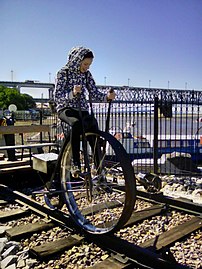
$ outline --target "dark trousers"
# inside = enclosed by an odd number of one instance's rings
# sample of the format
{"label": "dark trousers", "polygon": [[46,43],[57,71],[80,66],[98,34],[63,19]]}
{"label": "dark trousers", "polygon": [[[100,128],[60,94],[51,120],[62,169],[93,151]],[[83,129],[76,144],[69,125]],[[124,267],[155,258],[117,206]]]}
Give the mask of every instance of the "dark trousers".
{"label": "dark trousers", "polygon": [[[70,126],[71,126],[72,130],[72,138],[71,136],[72,142],[72,150],[73,160],[74,164],[80,167],[80,137],[82,133],[82,122],[78,110],[70,108],[66,108],[58,113],[59,118]],[[98,130],[98,125],[97,121],[94,116],[90,115],[88,111],[82,111],[82,117],[85,131],[94,131]],[[94,141],[89,136],[89,142],[92,148],[93,148],[94,144]]]}
{"label": "dark trousers", "polygon": [[[4,138],[5,140],[6,146],[14,146],[15,144],[15,138],[14,134],[6,134],[5,136],[4,134]],[[8,160],[11,161],[16,161],[15,150],[16,149],[8,149],[7,152],[8,156]]]}

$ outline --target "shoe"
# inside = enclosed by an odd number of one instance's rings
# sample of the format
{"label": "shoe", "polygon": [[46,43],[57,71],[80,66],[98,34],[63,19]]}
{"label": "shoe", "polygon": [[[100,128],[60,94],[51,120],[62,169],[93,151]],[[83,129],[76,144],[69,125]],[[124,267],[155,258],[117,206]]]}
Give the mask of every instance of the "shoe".
{"label": "shoe", "polygon": [[78,178],[80,173],[81,173],[81,171],[78,165],[72,165],[71,169],[71,173],[74,178]]}

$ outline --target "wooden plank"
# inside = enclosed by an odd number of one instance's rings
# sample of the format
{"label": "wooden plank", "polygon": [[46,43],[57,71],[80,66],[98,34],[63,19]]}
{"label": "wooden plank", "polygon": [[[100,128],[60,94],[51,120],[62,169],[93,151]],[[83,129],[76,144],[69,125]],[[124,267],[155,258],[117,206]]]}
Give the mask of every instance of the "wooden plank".
{"label": "wooden plank", "polygon": [[152,217],[157,215],[161,213],[164,208],[164,205],[156,205],[152,206],[143,210],[137,211],[132,213],[132,214],[129,220],[124,226],[124,227],[128,226],[132,226],[131,225],[144,220]]}
{"label": "wooden plank", "polygon": [[11,219],[18,218],[24,216],[28,214],[30,214],[30,210],[28,209],[14,209],[12,210],[0,212],[0,220],[3,221],[8,221],[6,220]]}
{"label": "wooden plank", "polygon": [[17,126],[12,125],[8,126],[0,126],[0,134],[11,134],[24,133],[41,132],[49,132],[50,130],[50,126],[48,125],[29,125]]}
{"label": "wooden plank", "polygon": [[8,168],[12,167],[16,167],[20,166],[29,165],[30,163],[30,158],[26,158],[25,160],[9,161],[6,161],[0,162],[0,169]]}
{"label": "wooden plank", "polygon": [[30,249],[30,252],[39,258],[43,258],[63,251],[71,248],[74,246],[79,245],[82,241],[83,239],[84,238],[77,235],[70,235],[66,238],[58,239],[54,241],[51,242],[47,242],[41,245]]}
{"label": "wooden plank", "polygon": [[[125,227],[130,226],[136,224],[136,223],[144,220],[156,215],[160,214],[163,209],[164,206],[162,205],[155,205],[153,206],[148,208],[140,211],[134,212],[132,214],[129,220],[124,226]],[[110,221],[105,224],[107,226],[105,227],[110,227],[114,222],[114,220],[112,221]]]}
{"label": "wooden plank", "polygon": [[46,147],[53,146],[57,146],[59,145],[53,142],[49,142],[51,143],[45,143],[29,144],[21,145],[5,146],[0,146],[0,150],[16,149],[28,149],[35,148]]}
{"label": "wooden plank", "polygon": [[202,219],[199,217],[195,217],[190,220],[173,228],[172,229],[161,234],[157,237],[151,239],[147,241],[140,245],[140,247],[147,248],[154,248],[154,250],[158,250],[158,251],[165,247],[166,247],[172,244],[186,236],[198,229],[200,229],[202,226]]}
{"label": "wooden plank", "polygon": [[56,226],[55,225],[53,222],[48,222],[40,221],[42,222],[33,223],[29,223],[25,225],[16,226],[12,228],[7,230],[6,233],[6,234],[10,239],[15,240],[21,238],[23,238],[27,236],[36,232],[39,232],[48,230]]}
{"label": "wooden plank", "polygon": [[86,216],[91,214],[93,210],[94,214],[95,213],[101,212],[106,209],[106,205],[108,209],[114,208],[120,206],[121,206],[120,201],[123,202],[125,201],[122,199],[121,198],[119,202],[117,201],[111,201],[106,203],[108,204],[104,203],[96,204],[90,207],[88,207],[83,210],[82,209],[82,214]]}
{"label": "wooden plank", "polygon": [[106,268],[115,269],[120,269],[129,268],[129,263],[124,264],[116,260],[111,257],[105,260],[98,263],[92,266],[88,267],[88,269],[108,269]]}
{"label": "wooden plank", "polygon": [[[25,170],[23,171],[31,170],[32,168],[30,160],[30,158],[25,158],[24,160],[12,161],[7,161],[9,160],[4,161],[0,161],[0,174],[6,174],[13,173],[17,171],[20,171]],[[0,182],[2,182],[1,179]]]}
{"label": "wooden plank", "polygon": [[23,166],[17,166],[6,168],[0,169],[0,174],[13,173],[20,170],[20,171],[24,170],[26,171],[31,169],[33,168],[29,165],[25,165]]}

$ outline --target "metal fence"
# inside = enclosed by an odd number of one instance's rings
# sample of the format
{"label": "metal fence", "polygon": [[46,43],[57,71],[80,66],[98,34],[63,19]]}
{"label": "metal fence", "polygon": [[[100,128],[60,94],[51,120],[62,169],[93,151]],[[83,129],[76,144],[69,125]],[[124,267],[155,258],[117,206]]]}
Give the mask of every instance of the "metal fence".
{"label": "metal fence", "polygon": [[[151,172],[163,174],[179,174],[196,175],[200,174],[200,164],[202,164],[202,145],[200,144],[202,135],[202,93],[199,91],[171,90],[123,87],[112,87],[116,93],[116,100],[112,103],[110,125],[110,132],[123,144],[131,159],[136,173],[143,172],[141,173]],[[43,117],[43,123],[52,125],[52,138],[62,141],[63,136],[56,113],[52,115]],[[93,103],[94,112],[99,124],[100,129],[104,131],[108,104],[106,103]],[[106,88],[99,87],[101,91],[106,92]]]}
{"label": "metal fence", "polygon": [[197,169],[202,161],[202,150],[200,142],[202,123],[202,93],[198,91],[170,90],[139,88],[123,88],[115,88],[117,96],[117,101],[113,103],[114,111],[114,115],[111,122],[113,128],[120,128],[120,131],[129,129],[134,139],[133,144],[126,134],[126,139],[122,138],[121,141],[129,153],[137,172],[142,171],[152,171],[156,173],[177,174],[185,173],[192,174],[201,172]]}

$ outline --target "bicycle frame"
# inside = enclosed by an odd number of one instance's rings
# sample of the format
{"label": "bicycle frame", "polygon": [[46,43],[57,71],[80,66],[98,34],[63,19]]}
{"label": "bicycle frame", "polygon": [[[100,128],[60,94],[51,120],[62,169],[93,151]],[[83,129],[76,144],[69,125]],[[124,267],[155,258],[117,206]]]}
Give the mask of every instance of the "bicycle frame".
{"label": "bicycle frame", "polygon": [[[85,168],[84,171],[86,172],[85,179],[87,188],[86,186],[86,188],[88,200],[89,201],[91,202],[92,200],[92,183],[90,173],[90,169],[89,160],[87,152],[87,140],[85,134],[84,122],[82,116],[81,105],[80,98],[80,94],[78,94],[79,104],[79,115],[81,120],[82,130],[82,143],[84,159]],[[92,113],[92,110],[91,111]]]}
{"label": "bicycle frame", "polygon": [[[46,193],[44,192],[46,204],[50,207],[53,208],[53,206],[50,201],[48,197],[48,194],[58,193],[62,193],[63,191],[58,187],[58,183],[60,182],[59,178],[60,174],[60,164],[63,152],[63,148],[65,148],[66,144],[71,140],[72,134],[71,128],[70,126],[69,132],[64,134],[64,140],[61,149],[60,149],[58,158],[56,162],[54,170],[51,176],[50,181],[46,183]],[[88,188],[85,188],[90,191],[86,193],[90,202],[92,199],[92,184],[90,176],[89,178],[90,173],[90,169],[88,156],[87,151],[87,140],[85,134],[84,122],[82,117],[82,113],[81,109],[80,100],[79,101],[79,115],[81,120],[82,130],[82,144],[84,157],[85,169],[86,174],[85,177]],[[111,105],[112,101],[109,101],[107,115],[105,132],[109,132],[110,114]],[[92,109],[91,108],[91,113],[93,113]],[[64,127],[62,127],[62,128],[64,132]],[[104,145],[104,149],[105,147],[107,145]],[[80,95],[77,97],[80,98]],[[56,188],[52,187],[55,186]]]}
{"label": "bicycle frame", "polygon": [[105,132],[95,128],[90,128],[90,126],[97,126],[93,124],[85,126],[86,124],[84,114],[79,101],[79,118],[81,121],[81,136],[82,146],[80,146],[80,152],[79,160],[81,168],[78,173],[74,173],[74,169],[72,169],[73,160],[72,147],[72,140],[73,134],[71,126],[67,133],[64,127],[65,118],[60,117],[63,119],[61,123],[64,133],[64,138],[54,170],[48,182],[41,193],[44,197],[45,202],[52,210],[63,210],[63,205],[66,205],[70,215],[75,223],[75,227],[80,228],[87,232],[95,234],[102,234],[116,231],[125,225],[130,217],[134,208],[136,197],[136,182],[134,172],[130,160],[126,151],[123,146],[114,136],[109,133],[109,129],[111,101],[109,101]]}

